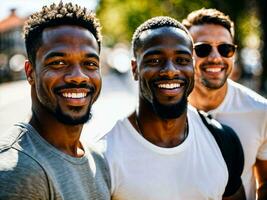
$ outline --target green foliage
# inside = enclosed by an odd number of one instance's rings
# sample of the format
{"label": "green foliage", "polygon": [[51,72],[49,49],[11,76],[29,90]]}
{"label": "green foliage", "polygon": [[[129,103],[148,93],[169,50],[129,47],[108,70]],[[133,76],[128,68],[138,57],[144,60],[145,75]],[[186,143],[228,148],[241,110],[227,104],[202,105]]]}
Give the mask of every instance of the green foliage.
{"label": "green foliage", "polygon": [[181,21],[184,18],[192,11],[203,7],[210,8],[214,7],[222,11],[230,16],[234,22],[240,24],[237,28],[238,36],[237,40],[238,44],[246,36],[248,26],[243,24],[243,23],[247,24],[244,19],[251,17],[247,15],[249,8],[254,6],[253,1],[235,0],[223,0],[225,1],[217,0],[144,0],[100,0],[99,5],[97,10],[97,14],[100,19],[103,26],[104,42],[106,45],[111,46],[118,42],[130,43],[132,35],[135,29],[144,21],[152,17],[162,15],[167,15],[175,18]]}
{"label": "green foliage", "polygon": [[[120,42],[128,44],[131,42],[131,38],[134,31],[141,23],[150,18],[155,16],[164,15],[170,16],[179,20],[180,21],[188,15],[191,11],[205,7],[206,8],[215,8],[230,16],[230,18],[234,21],[236,35],[235,40],[240,49],[244,46],[248,46],[248,41],[253,44],[256,41],[260,41],[259,38],[262,37],[267,41],[267,34],[266,17],[265,13],[267,6],[266,0],[99,0],[99,5],[97,10],[97,14],[101,21],[103,28],[104,44],[111,47]],[[263,50],[263,55],[267,55],[267,48],[265,44],[262,48]],[[262,78],[262,85],[267,85],[267,79],[267,78]],[[267,74],[267,64],[265,64],[263,76]],[[266,56],[262,56],[264,63],[267,63]],[[262,11],[261,17],[258,10]],[[242,70],[242,62],[239,62]],[[264,45],[264,41],[259,43]],[[267,92],[267,86],[266,87],[266,94]]]}
{"label": "green foliage", "polygon": [[156,16],[163,15],[167,15],[175,18],[181,21],[190,11],[204,7],[209,7],[212,5],[209,1],[189,0],[191,1],[181,0],[164,0],[166,1],[158,0],[101,0],[97,10],[97,14],[101,21],[102,27],[103,25],[104,42],[106,45],[111,46],[118,42],[123,42],[130,43],[132,35],[134,31],[141,23],[150,18]]}

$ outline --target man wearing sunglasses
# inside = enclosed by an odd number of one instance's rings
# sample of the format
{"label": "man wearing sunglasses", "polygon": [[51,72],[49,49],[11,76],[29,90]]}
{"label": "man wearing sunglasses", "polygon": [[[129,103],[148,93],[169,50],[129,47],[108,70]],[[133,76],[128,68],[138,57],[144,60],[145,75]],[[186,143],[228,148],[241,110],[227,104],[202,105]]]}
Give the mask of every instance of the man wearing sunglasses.
{"label": "man wearing sunglasses", "polygon": [[[245,158],[245,164],[242,179],[248,200],[256,199],[256,193],[259,199],[267,199],[267,100],[249,89],[228,79],[234,64],[234,55],[236,50],[236,46],[233,42],[234,38],[234,25],[230,18],[221,12],[215,9],[200,9],[189,14],[187,19],[183,20],[183,24],[188,28],[193,38],[194,42],[195,76],[195,87],[189,98],[189,102],[198,109],[206,111],[213,117],[221,122],[231,126],[237,133],[243,146]],[[258,188],[256,188],[256,179]]]}

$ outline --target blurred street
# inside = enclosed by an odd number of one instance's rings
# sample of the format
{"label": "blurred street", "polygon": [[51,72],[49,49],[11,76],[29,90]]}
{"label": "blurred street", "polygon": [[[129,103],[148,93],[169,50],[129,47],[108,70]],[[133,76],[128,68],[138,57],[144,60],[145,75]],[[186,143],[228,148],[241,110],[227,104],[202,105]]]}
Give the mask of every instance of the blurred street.
{"label": "blurred street", "polygon": [[[130,73],[123,74],[113,73],[113,72],[103,77],[103,84],[101,94],[97,101],[93,106],[92,111],[93,117],[84,127],[82,136],[89,138],[94,137],[97,135],[102,134],[112,128],[112,127],[117,120],[131,113],[135,107],[137,98],[136,93],[137,88],[132,78]],[[30,87],[26,80],[19,81],[0,84],[0,134],[1,134],[16,122],[28,121],[31,115],[31,108]]]}

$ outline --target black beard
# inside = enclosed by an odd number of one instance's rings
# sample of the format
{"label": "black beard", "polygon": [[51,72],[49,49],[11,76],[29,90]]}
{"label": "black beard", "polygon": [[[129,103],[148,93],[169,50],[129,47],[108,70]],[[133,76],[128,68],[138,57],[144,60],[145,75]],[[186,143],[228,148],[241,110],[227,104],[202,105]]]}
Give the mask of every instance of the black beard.
{"label": "black beard", "polygon": [[164,105],[158,102],[156,98],[155,97],[153,98],[152,107],[155,113],[162,119],[174,119],[179,117],[184,113],[186,112],[187,108],[187,98],[185,94],[180,101],[174,104],[170,105]]}
{"label": "black beard", "polygon": [[[55,110],[56,111],[52,111],[52,113],[58,121],[64,124],[69,125],[76,125],[83,124],[90,120],[92,116],[90,110],[91,112],[90,105],[86,113],[82,116],[78,118],[72,118],[71,116],[67,115],[65,115],[62,111],[58,105]],[[72,109],[77,111],[78,113],[79,109],[80,108],[77,108],[73,107]]]}
{"label": "black beard", "polygon": [[[70,116],[63,113],[61,109],[57,104],[57,106],[54,110],[50,110],[48,107],[49,112],[53,114],[58,121],[64,124],[69,125],[76,125],[83,124],[90,120],[92,116],[90,110],[91,112],[92,99],[91,99],[87,112],[82,116],[78,118],[74,118]],[[68,85],[65,85],[54,88],[54,92],[57,93],[62,89],[71,88],[88,88],[91,92],[89,93],[93,94],[95,92],[95,88],[89,85],[85,84],[76,85],[76,84],[69,83]],[[80,108],[78,107],[71,107],[69,108],[75,112],[79,112]]]}
{"label": "black beard", "polygon": [[[153,102],[145,100],[149,105],[150,109],[151,109],[162,119],[175,119],[179,117],[184,113],[186,112],[187,108],[188,101],[187,100],[188,95],[191,93],[194,81],[191,82],[186,79],[177,77],[178,78],[174,78],[178,80],[180,79],[184,81],[184,84],[186,88],[186,90],[185,90],[181,100],[180,101],[170,105],[165,105],[160,103],[157,99],[153,90],[152,91],[153,98],[152,101]],[[154,83],[157,81],[164,80],[169,80],[169,79],[165,77],[160,77],[162,78],[153,79],[150,83],[151,88],[153,88],[153,84],[155,88],[156,87]]]}

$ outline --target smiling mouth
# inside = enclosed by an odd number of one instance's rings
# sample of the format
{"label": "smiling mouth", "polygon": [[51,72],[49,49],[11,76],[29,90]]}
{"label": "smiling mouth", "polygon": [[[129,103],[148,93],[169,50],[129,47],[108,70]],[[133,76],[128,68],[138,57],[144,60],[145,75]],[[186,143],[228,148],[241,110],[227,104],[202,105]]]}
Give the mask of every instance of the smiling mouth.
{"label": "smiling mouth", "polygon": [[75,93],[69,93],[65,92],[61,94],[62,96],[62,97],[66,98],[79,99],[83,98],[87,96],[87,93],[83,92]]}
{"label": "smiling mouth", "polygon": [[216,68],[208,68],[204,69],[205,72],[209,72],[216,73],[220,72],[224,70],[224,68],[218,67]]}
{"label": "smiling mouth", "polygon": [[83,106],[87,105],[90,99],[88,99],[89,95],[92,94],[92,91],[85,89],[67,89],[71,91],[64,90],[59,92],[58,94],[66,105],[71,106],[72,106],[72,108],[76,107]]}
{"label": "smiling mouth", "polygon": [[157,88],[164,89],[169,89],[170,90],[179,88],[183,85],[179,83],[167,83],[163,84],[164,83],[156,85],[159,87]]}

